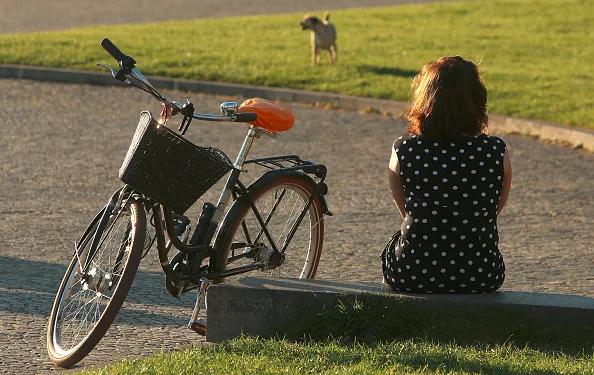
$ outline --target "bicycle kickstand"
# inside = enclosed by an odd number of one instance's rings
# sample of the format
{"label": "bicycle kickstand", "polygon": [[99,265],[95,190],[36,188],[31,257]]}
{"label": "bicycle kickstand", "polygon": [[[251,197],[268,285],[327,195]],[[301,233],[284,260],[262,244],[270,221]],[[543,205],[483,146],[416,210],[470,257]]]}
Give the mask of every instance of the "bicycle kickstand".
{"label": "bicycle kickstand", "polygon": [[203,303],[206,309],[206,292],[209,284],[209,280],[203,277],[200,281],[200,286],[198,289],[196,301],[191,318],[187,326],[192,330],[202,335],[206,335],[206,325],[204,320],[198,318]]}

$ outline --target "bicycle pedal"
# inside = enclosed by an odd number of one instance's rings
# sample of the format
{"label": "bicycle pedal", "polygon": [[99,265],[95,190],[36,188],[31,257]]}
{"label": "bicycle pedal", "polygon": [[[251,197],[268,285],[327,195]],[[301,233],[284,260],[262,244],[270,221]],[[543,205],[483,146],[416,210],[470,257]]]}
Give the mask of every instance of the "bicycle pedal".
{"label": "bicycle pedal", "polygon": [[189,323],[188,326],[191,330],[203,336],[206,336],[207,332],[207,328],[206,321],[202,321],[200,318],[199,320],[192,322]]}
{"label": "bicycle pedal", "polygon": [[171,280],[171,278],[166,273],[165,278],[165,285],[166,289],[170,294],[171,295],[177,299],[180,299],[180,295],[181,295],[180,289],[175,281]]}

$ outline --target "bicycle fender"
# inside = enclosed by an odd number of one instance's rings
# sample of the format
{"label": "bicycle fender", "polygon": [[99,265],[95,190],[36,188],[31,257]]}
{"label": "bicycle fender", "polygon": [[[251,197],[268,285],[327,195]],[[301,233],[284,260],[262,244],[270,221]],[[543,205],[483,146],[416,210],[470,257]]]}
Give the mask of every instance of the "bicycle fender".
{"label": "bicycle fender", "polygon": [[329,209],[325,197],[328,192],[328,187],[323,181],[317,182],[309,175],[299,170],[283,169],[274,169],[266,172],[247,187],[247,192],[241,195],[238,199],[242,199],[246,200],[250,198],[249,193],[260,185],[265,185],[276,178],[281,175],[294,175],[302,178],[305,177],[313,185],[321,204],[321,210],[324,215],[333,216],[332,212]]}

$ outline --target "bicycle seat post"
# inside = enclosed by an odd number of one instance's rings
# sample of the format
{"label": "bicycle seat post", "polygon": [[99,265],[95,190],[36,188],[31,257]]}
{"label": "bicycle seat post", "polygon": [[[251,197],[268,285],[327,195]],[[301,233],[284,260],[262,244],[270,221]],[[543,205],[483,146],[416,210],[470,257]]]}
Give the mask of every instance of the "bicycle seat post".
{"label": "bicycle seat post", "polygon": [[216,210],[211,221],[218,224],[222,217],[234,187],[242,170],[243,166],[257,133],[255,126],[251,125],[245,138],[241,148],[233,165],[234,168],[231,172],[226,182],[225,187],[219,198],[216,206]]}

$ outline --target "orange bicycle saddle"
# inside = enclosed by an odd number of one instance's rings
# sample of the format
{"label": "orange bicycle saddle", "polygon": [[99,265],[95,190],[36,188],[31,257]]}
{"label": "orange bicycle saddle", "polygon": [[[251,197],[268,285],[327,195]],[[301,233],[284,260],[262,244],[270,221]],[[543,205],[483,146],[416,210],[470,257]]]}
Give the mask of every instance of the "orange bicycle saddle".
{"label": "orange bicycle saddle", "polygon": [[269,132],[281,132],[289,130],[294,125],[294,115],[291,109],[287,106],[261,98],[252,98],[243,102],[238,108],[237,112],[251,112],[257,114],[257,120],[249,123],[255,126],[259,127]]}

